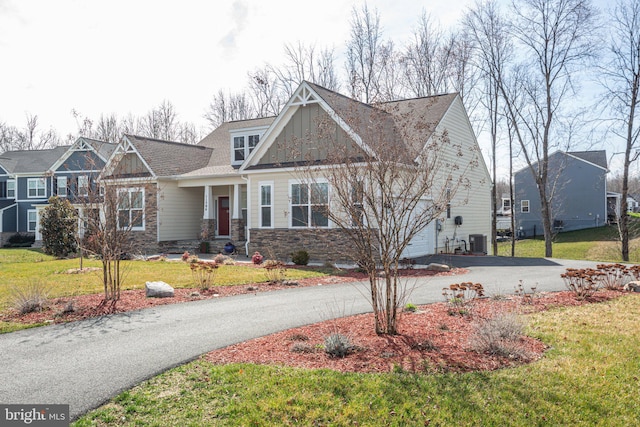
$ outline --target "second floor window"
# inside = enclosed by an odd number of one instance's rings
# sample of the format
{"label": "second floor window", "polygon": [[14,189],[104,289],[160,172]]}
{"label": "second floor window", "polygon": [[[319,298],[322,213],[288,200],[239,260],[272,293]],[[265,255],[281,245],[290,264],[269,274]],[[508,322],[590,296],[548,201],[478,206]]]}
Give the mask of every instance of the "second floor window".
{"label": "second floor window", "polygon": [[61,197],[66,197],[67,195],[67,177],[65,176],[61,176],[57,178],[57,195]]}
{"label": "second floor window", "polygon": [[89,192],[89,177],[85,175],[81,176],[78,176],[78,195],[81,196],[88,196]]}
{"label": "second floor window", "polygon": [[16,186],[16,182],[13,180],[8,180],[6,183],[6,197],[9,198],[15,198],[16,196],[16,189],[15,191]]}
{"label": "second floor window", "polygon": [[237,136],[233,137],[233,163],[238,164],[243,162],[249,155],[257,145],[259,141],[260,137],[256,134],[257,135]]}
{"label": "second floor window", "polygon": [[529,202],[529,200],[522,200],[521,203],[521,212],[524,213],[529,213],[530,209]]}
{"label": "second floor window", "polygon": [[27,182],[28,194],[28,198],[38,198],[45,197],[46,193],[46,183],[44,178],[30,178]]}

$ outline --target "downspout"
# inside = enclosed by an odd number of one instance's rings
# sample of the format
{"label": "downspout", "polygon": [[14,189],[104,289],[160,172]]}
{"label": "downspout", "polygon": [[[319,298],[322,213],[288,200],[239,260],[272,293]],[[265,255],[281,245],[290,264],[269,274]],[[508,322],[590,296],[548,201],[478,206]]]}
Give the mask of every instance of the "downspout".
{"label": "downspout", "polygon": [[246,181],[247,183],[247,224],[245,224],[245,254],[248,258],[249,256],[250,231],[249,225],[250,219],[252,213],[249,208],[250,208],[250,189],[248,183],[248,178],[244,175],[240,175],[240,178]]}

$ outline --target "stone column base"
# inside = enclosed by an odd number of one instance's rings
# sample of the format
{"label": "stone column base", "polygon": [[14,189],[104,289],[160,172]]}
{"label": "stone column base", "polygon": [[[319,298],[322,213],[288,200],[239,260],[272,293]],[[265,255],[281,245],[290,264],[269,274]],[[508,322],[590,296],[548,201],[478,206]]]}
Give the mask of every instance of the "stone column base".
{"label": "stone column base", "polygon": [[215,239],[216,221],[215,219],[203,219],[201,229],[201,240],[206,241]]}
{"label": "stone column base", "polygon": [[230,230],[231,235],[230,236],[232,241],[237,242],[245,241],[245,225],[243,219],[231,219]]}

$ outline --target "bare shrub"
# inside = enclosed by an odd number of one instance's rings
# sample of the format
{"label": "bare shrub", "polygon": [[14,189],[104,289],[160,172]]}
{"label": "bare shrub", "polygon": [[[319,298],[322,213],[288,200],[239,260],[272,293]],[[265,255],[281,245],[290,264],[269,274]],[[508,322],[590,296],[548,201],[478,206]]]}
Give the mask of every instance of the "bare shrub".
{"label": "bare shrub", "polygon": [[523,334],[524,329],[524,325],[522,321],[516,314],[510,312],[508,313],[501,313],[491,318],[485,319],[475,324],[475,330],[471,342],[472,348],[476,351],[506,357],[519,359],[525,357],[525,351],[520,344],[520,339]]}
{"label": "bare shrub", "polygon": [[281,261],[271,259],[264,261],[263,267],[265,270],[265,274],[269,283],[280,283],[284,281],[286,274],[286,265]]}
{"label": "bare shrub", "polygon": [[217,263],[214,262],[196,261],[190,263],[190,268],[195,281],[199,288],[205,290],[210,288],[214,283],[215,274],[218,267]]}
{"label": "bare shrub", "polygon": [[484,287],[479,283],[464,282],[459,284],[452,284],[447,288],[443,288],[442,294],[449,307],[448,314],[455,315],[465,315],[469,314],[470,309],[473,303],[479,298],[484,297]]}
{"label": "bare shrub", "polygon": [[21,314],[26,314],[39,311],[44,307],[48,297],[48,293],[45,284],[40,281],[31,281],[28,286],[20,287],[14,287],[11,292],[11,305]]}
{"label": "bare shrub", "polygon": [[223,254],[217,254],[213,259],[213,260],[216,264],[223,265],[235,265],[235,261],[230,257]]}
{"label": "bare shrub", "polygon": [[600,271],[588,268],[586,269],[579,269],[567,268],[565,273],[561,274],[567,288],[574,293],[577,299],[585,299],[591,296],[599,289],[600,283],[599,276],[603,274]]}
{"label": "bare shrub", "polygon": [[294,353],[303,353],[307,354],[316,352],[316,348],[313,346],[305,342],[297,342],[291,345],[290,351]]}
{"label": "bare shrub", "polygon": [[598,280],[605,289],[612,290],[620,290],[624,285],[628,276],[631,274],[625,265],[621,264],[599,264],[597,267],[601,274],[597,276]]}

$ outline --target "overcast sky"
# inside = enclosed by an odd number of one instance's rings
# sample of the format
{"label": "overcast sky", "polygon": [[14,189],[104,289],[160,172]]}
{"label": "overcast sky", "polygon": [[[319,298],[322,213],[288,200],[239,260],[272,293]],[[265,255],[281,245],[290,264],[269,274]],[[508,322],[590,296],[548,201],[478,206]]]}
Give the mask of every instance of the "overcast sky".
{"label": "overcast sky", "polygon": [[[236,0],[220,1],[186,0],[0,0],[0,122],[23,127],[26,113],[37,114],[42,128],[53,127],[63,136],[78,129],[71,113],[73,109],[90,118],[96,118],[102,113],[142,115],[166,99],[173,103],[182,120],[204,126],[203,112],[218,89],[237,91],[246,86],[248,72],[269,63],[282,64],[284,43],[315,43],[318,48],[335,46],[337,55],[342,54],[345,42],[348,38],[351,8],[363,2],[354,0],[324,0],[314,3],[297,0]],[[473,0],[431,1],[401,0],[370,0],[368,5],[379,10],[385,36],[401,44],[417,25],[423,7],[442,23],[454,22]]]}

